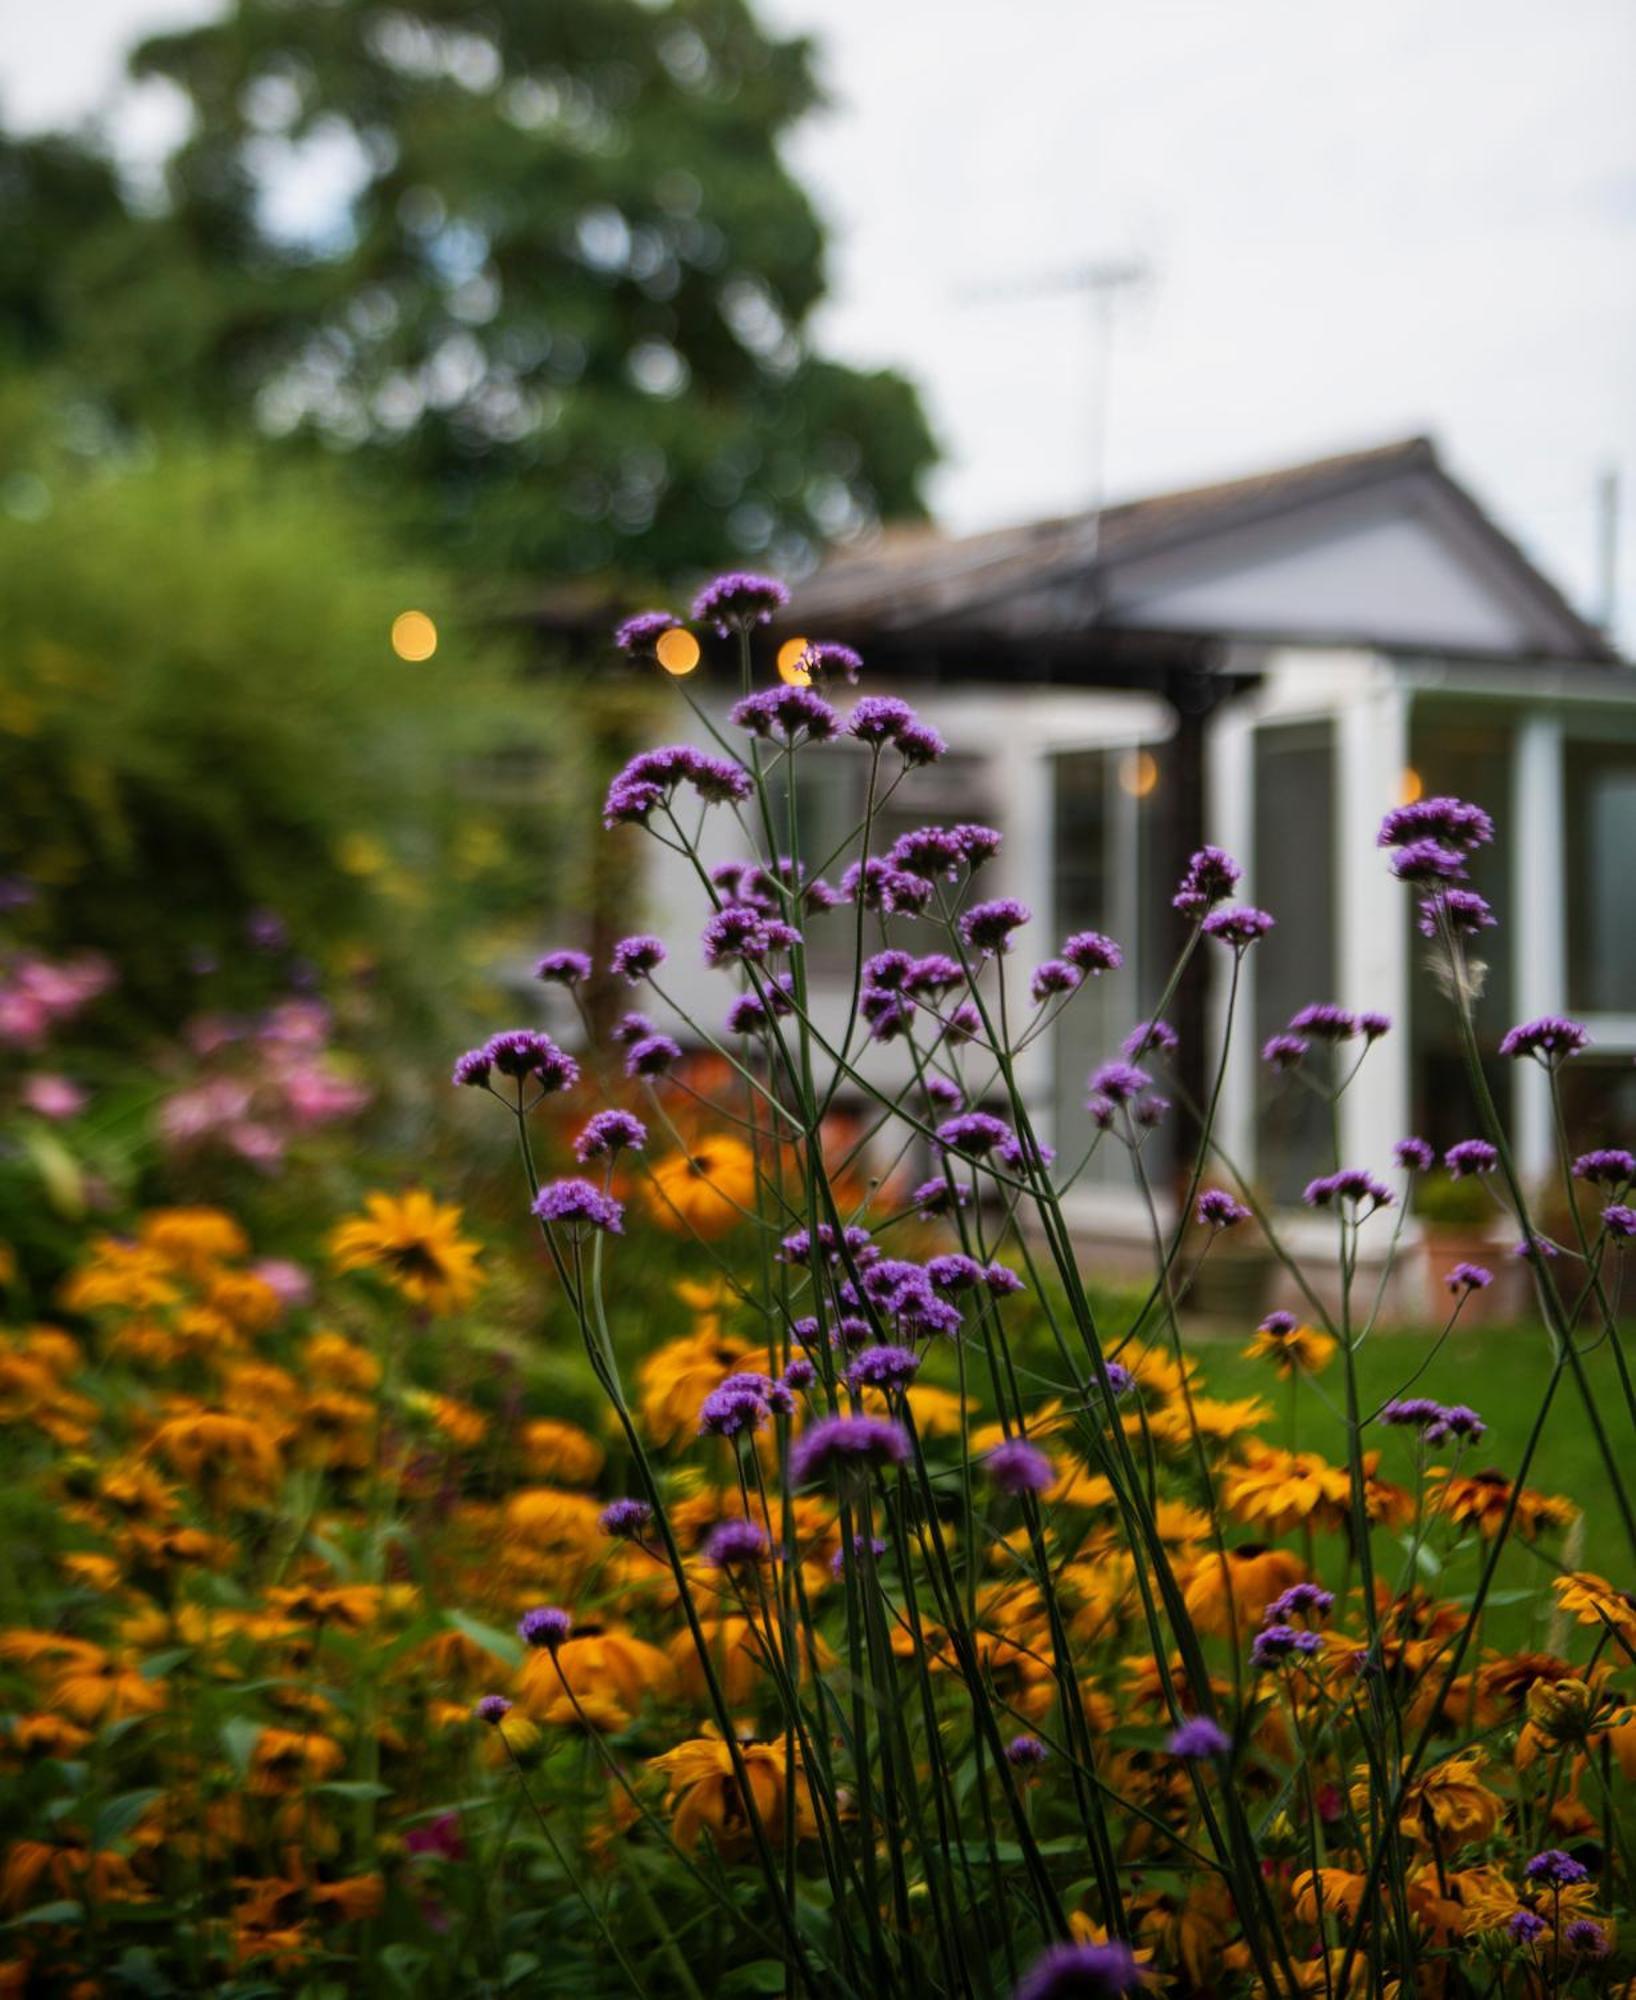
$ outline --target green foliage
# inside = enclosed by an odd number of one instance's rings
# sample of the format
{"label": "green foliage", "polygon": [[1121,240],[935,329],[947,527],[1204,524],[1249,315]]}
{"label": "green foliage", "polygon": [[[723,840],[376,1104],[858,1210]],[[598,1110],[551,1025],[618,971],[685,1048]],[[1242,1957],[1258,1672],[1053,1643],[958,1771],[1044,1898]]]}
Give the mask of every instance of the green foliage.
{"label": "green foliage", "polygon": [[1457,1178],[1440,1168],[1418,1179],[1414,1197],[1414,1211],[1422,1220],[1434,1224],[1477,1228],[1493,1219],[1496,1212],[1493,1200],[1481,1181],[1472,1177]]}
{"label": "green foliage", "polygon": [[[250,912],[271,908],[286,922],[294,948],[329,972],[371,970],[425,1006],[470,967],[477,932],[538,887],[538,846],[553,835],[549,766],[536,772],[530,839],[520,840],[514,814],[470,793],[473,761],[495,748],[541,751],[552,707],[520,684],[505,649],[462,618],[463,604],[437,575],[389,556],[375,524],[328,479],[269,466],[249,451],[180,450],[97,469],[35,449],[25,518],[0,513],[0,837],[0,872],[26,877],[41,893],[17,919],[24,941],[48,950],[96,947],[117,961],[125,1004],[146,1022],[172,1028],[185,1010],[191,966],[202,952],[220,963],[212,1002],[263,996],[234,984]],[[442,633],[436,656],[420,665],[398,660],[388,641],[393,615],[411,605],[433,613]],[[0,409],[0,435],[27,431]]]}
{"label": "green foliage", "polygon": [[[124,422],[204,421],[345,448],[351,469],[405,530],[434,540],[441,557],[487,573],[686,573],[736,550],[787,563],[819,540],[881,516],[916,515],[932,445],[914,391],[896,374],[851,371],[814,355],[805,326],[824,289],[823,229],[778,155],[782,137],[817,101],[807,44],[765,36],[742,0],[492,0],[427,0],[386,11],[369,0],[242,0],[223,20],[148,41],[132,67],[185,93],[193,127],[168,166],[168,206],[107,219],[107,179],[66,152],[16,149],[4,190],[16,229],[0,276],[0,315],[17,320],[13,348],[56,357]],[[296,170],[335,196],[320,212],[291,217],[278,197]]]}

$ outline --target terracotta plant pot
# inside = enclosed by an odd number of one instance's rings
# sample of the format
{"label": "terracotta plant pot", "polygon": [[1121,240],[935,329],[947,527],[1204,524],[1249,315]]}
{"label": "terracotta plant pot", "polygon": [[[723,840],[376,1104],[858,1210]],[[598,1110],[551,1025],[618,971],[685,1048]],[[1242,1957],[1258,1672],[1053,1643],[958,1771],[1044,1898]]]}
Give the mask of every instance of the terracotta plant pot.
{"label": "terracotta plant pot", "polygon": [[1453,1300],[1447,1280],[1457,1265],[1470,1262],[1492,1272],[1494,1284],[1468,1298],[1460,1313],[1460,1325],[1497,1325],[1516,1319],[1523,1310],[1526,1274],[1507,1246],[1496,1242],[1487,1229],[1471,1225],[1422,1221],[1423,1309],[1428,1323],[1439,1327],[1447,1317]]}

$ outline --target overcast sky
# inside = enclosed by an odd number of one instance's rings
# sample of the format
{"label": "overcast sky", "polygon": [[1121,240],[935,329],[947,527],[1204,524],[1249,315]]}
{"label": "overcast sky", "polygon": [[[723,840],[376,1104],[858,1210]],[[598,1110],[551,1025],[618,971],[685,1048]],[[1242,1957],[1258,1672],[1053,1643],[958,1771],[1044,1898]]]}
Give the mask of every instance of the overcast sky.
{"label": "overcast sky", "polygon": [[[832,224],[833,295],[819,326],[828,349],[857,362],[899,364],[921,383],[948,458],[934,500],[952,525],[982,525],[1081,504],[1094,487],[1098,336],[1084,294],[997,299],[1097,259],[1142,260],[1152,277],[1118,301],[1107,381],[1104,490],[1117,497],[1424,431],[1585,609],[1593,605],[1597,474],[1613,465],[1623,473],[1622,636],[1636,643],[1636,13],[1630,0],[1369,0],[1365,6],[1253,0],[761,0],[774,25],[815,36],[833,107],[795,138],[791,157]],[[76,119],[110,100],[124,44],[140,32],[213,11],[208,0],[0,0],[0,115],[25,126]],[[165,130],[167,108],[155,98],[124,119],[135,144]]]}

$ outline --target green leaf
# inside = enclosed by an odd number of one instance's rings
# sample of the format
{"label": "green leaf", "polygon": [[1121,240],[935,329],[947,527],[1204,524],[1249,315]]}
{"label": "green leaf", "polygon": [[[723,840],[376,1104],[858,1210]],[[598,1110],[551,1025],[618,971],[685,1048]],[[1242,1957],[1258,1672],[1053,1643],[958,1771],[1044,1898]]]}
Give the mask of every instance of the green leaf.
{"label": "green leaf", "polygon": [[151,1656],[143,1662],[139,1670],[140,1676],[149,1681],[161,1680],[167,1676],[183,1661],[190,1657],[195,1648],[185,1646],[165,1650]]}
{"label": "green leaf", "polygon": [[100,1850],[111,1847],[134,1827],[151,1804],[162,1796],[160,1788],[150,1787],[124,1793],[107,1802],[98,1812],[94,1822],[93,1847]]}
{"label": "green leaf", "polygon": [[13,1920],[7,1928],[36,1925],[76,1925],[84,1919],[84,1908],[78,1901],[61,1900],[34,1907]]}
{"label": "green leaf", "polygon": [[314,1792],[354,1801],[382,1800],[392,1796],[392,1788],[379,1782],[358,1780],[354,1781],[330,1781],[311,1787]]}
{"label": "green leaf", "polygon": [[458,1610],[452,1610],[447,1613],[448,1623],[474,1643],[492,1654],[503,1663],[513,1668],[520,1667],[525,1656],[525,1648],[515,1636],[488,1625]]}
{"label": "green leaf", "polygon": [[263,1730],[263,1725],[245,1717],[234,1717],[223,1725],[220,1734],[228,1757],[242,1777],[248,1770],[250,1761]]}
{"label": "green leaf", "polygon": [[720,1982],[718,1990],[724,1993],[742,1992],[764,1994],[778,1994],[784,1992],[788,1979],[788,1969],[781,1960],[758,1960],[737,1968]]}
{"label": "green leaf", "polygon": [[430,1962],[428,1954],[420,1947],[401,1941],[388,1944],[379,1954],[379,1963],[392,1979],[403,1991],[412,1995],[420,1993],[425,1986],[424,1974]]}

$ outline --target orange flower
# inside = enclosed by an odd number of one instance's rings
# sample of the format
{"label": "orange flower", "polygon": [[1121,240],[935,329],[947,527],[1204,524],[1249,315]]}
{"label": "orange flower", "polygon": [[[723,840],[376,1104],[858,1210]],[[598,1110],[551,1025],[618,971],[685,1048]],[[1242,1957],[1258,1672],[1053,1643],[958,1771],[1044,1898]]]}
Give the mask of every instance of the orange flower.
{"label": "orange flower", "polygon": [[1188,1613],[1203,1632],[1227,1633],[1235,1623],[1241,1633],[1254,1626],[1273,1599],[1306,1576],[1305,1565],[1291,1552],[1256,1544],[1244,1544],[1221,1553],[1213,1549],[1200,1552],[1184,1584],[1184,1600]]}
{"label": "orange flower", "polygon": [[461,1236],[462,1211],[455,1205],[441,1205],[425,1190],[412,1190],[398,1197],[378,1191],[365,1197],[365,1214],[348,1219],[331,1232],[329,1252],[337,1270],[375,1269],[409,1302],[437,1314],[461,1311],[476,1295],[484,1281],[477,1267],[479,1245]]}
{"label": "orange flower", "polygon": [[1337,1351],[1336,1339],[1307,1325],[1294,1325],[1284,1330],[1278,1321],[1273,1327],[1260,1327],[1242,1352],[1245,1358],[1269,1360],[1278,1374],[1286,1379],[1297,1373],[1316,1375],[1328,1366]]}
{"label": "orange flower", "polygon": [[[672,1811],[676,1844],[690,1851],[707,1829],[724,1857],[734,1858],[748,1851],[754,1837],[728,1742],[716,1735],[707,1735],[683,1743],[649,1762],[667,1778],[666,1807]],[[771,1839],[782,1828],[786,1795],[793,1793],[797,1837],[811,1837],[817,1829],[810,1789],[797,1757],[791,1760],[782,1741],[776,1745],[750,1739],[741,1741],[740,1751],[756,1816]]]}
{"label": "orange flower", "polygon": [[571,1486],[590,1485],[600,1474],[606,1457],[601,1445],[578,1426],[560,1420],[547,1418],[530,1421],[522,1427],[519,1442],[520,1450],[530,1476],[543,1481],[560,1481]]}
{"label": "orange flower", "polygon": [[[1431,1467],[1427,1477],[1442,1482],[1441,1510],[1445,1517],[1461,1526],[1475,1525],[1484,1537],[1494,1538],[1506,1516],[1513,1489],[1503,1473],[1493,1469],[1466,1476],[1452,1476],[1446,1467]],[[1526,1540],[1532,1541],[1546,1530],[1566,1528],[1578,1517],[1580,1509],[1568,1499],[1524,1488],[1518,1491],[1513,1527]]]}
{"label": "orange flower", "polygon": [[685,1151],[672,1152],[654,1163],[646,1191],[649,1208],[661,1225],[674,1231],[689,1230],[707,1239],[721,1235],[754,1208],[756,1189],[756,1159],[749,1146],[734,1136],[720,1134],[702,1138]]}

